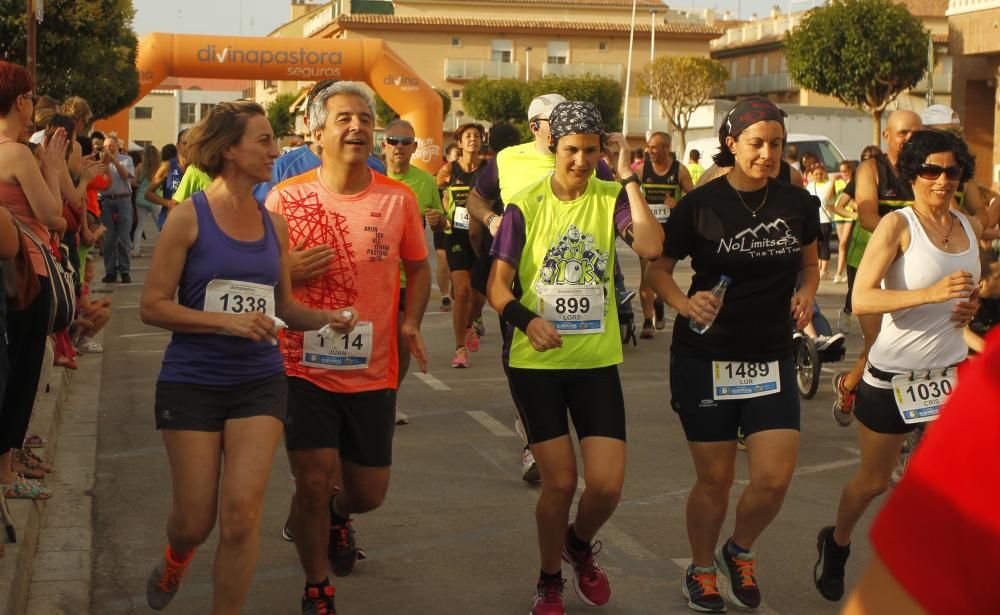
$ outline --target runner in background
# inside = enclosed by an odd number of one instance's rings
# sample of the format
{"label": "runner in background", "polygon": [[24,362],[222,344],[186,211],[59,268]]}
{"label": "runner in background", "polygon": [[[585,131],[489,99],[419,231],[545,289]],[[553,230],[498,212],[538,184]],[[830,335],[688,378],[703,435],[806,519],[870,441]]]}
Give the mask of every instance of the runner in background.
{"label": "runner in background", "polygon": [[[671,139],[669,134],[662,132],[653,132],[647,140],[647,156],[640,173],[645,198],[658,222],[665,225],[671,211],[683,194],[690,192],[694,188],[689,171],[670,153]],[[643,340],[653,338],[656,330],[663,330],[666,324],[663,300],[657,297],[645,280],[644,272],[649,262],[640,260],[642,275],[640,286],[640,295],[644,320],[640,336]]]}
{"label": "runner in background", "polygon": [[451,364],[453,368],[469,368],[468,353],[478,351],[480,345],[478,328],[473,325],[474,321],[481,323],[481,311],[486,298],[471,287],[471,272],[475,265],[476,254],[469,236],[470,216],[466,204],[471,189],[487,164],[479,155],[485,136],[484,128],[478,124],[466,124],[455,130],[454,137],[459,144],[460,154],[458,159],[442,167],[437,175],[437,184],[447,186],[445,190],[445,202],[450,229],[446,231],[446,250],[452,290],[452,317],[456,348]]}
{"label": "runner in background", "polygon": [[[662,246],[663,233],[643,198],[639,179],[628,166],[627,142],[622,134],[604,136],[600,114],[590,102],[561,102],[549,114],[551,150],[555,153],[553,174],[529,185],[509,200],[492,249],[495,259],[489,285],[490,304],[514,327],[508,375],[512,389],[523,405],[525,426],[542,475],[542,486],[536,509],[541,569],[531,613],[535,615],[564,615],[561,559],[574,568],[573,586],[583,603],[593,606],[605,605],[612,595],[607,575],[595,560],[595,536],[612,515],[620,498],[625,469],[625,408],[617,365],[622,359],[613,281],[616,236],[621,236],[640,257],[655,258]],[[625,177],[621,184],[593,178],[606,139],[619,148],[619,170]],[[567,410],[580,440],[585,485],[573,524],[566,526],[579,481]],[[517,298],[510,290],[517,279],[524,294]]]}
{"label": "runner in background", "polygon": [[146,188],[144,195],[147,201],[160,205],[161,209],[156,220],[158,230],[162,230],[169,211],[182,202],[175,199],[175,195],[188,165],[187,158],[188,145],[187,134],[190,129],[185,128],[178,132],[176,146],[176,157],[167,160],[159,167]]}
{"label": "runner in background", "polygon": [[[388,177],[403,183],[412,190],[416,198],[424,225],[435,231],[444,229],[447,221],[434,176],[412,165],[411,158],[417,147],[415,132],[411,124],[405,120],[396,119],[389,122],[384,129],[383,149],[385,153]],[[400,387],[409,367],[410,359],[404,336],[398,330],[397,335],[398,342],[399,370],[398,386]],[[401,270],[401,279],[404,283],[401,287],[401,296],[400,311],[405,309],[405,272]],[[398,409],[397,403],[396,414],[396,425],[408,423],[407,415]],[[398,322],[402,324],[404,319],[399,317]]]}

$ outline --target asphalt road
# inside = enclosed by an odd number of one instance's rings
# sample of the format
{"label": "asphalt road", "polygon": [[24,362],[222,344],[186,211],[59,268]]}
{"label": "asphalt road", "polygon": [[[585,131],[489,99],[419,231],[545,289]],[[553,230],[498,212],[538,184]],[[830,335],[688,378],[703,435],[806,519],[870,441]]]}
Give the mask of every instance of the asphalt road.
{"label": "asphalt road", "polygon": [[[400,405],[410,416],[410,424],[396,429],[392,483],[385,506],[356,520],[359,542],[370,555],[350,578],[337,580],[339,613],[496,615],[528,612],[538,569],[533,510],[538,489],[520,481],[520,442],[513,430],[513,413],[499,359],[499,344],[493,312],[486,317],[488,333],[467,371],[449,368],[452,351],[450,316],[433,311],[426,315],[423,330],[432,358],[429,376],[409,375],[401,390]],[[91,614],[148,613],[143,589],[148,572],[162,554],[169,501],[169,475],[164,449],[153,423],[154,384],[168,335],[141,323],[137,306],[149,257],[136,260],[132,285],[114,285],[114,316],[106,332],[100,410]],[[679,422],[668,406],[667,355],[669,328],[650,341],[627,347],[621,371],[627,404],[629,455],[624,497],[615,516],[597,538],[604,544],[599,559],[611,578],[614,595],[601,612],[609,614],[688,614],[680,589],[688,555],[683,506],[694,471]],[[832,523],[840,491],[858,464],[855,429],[838,427],[829,414],[833,396],[828,382],[835,366],[826,366],[820,393],[802,406],[802,439],[798,470],[781,513],[756,546],[765,614],[833,614],[839,607],[820,598],[811,581],[817,530]],[[292,490],[285,453],[279,449],[266,500],[259,561],[245,614],[298,614],[303,577],[293,546],[279,537]],[[217,532],[194,560],[178,596],[167,612],[187,614],[211,612],[211,567]],[[859,526],[847,579],[853,585],[871,555],[866,534],[873,510]],[[835,317],[846,287],[823,283],[818,300],[825,313]],[[631,288],[638,284],[638,259],[626,255],[622,261]],[[567,591],[568,613],[591,611]],[[742,485],[736,485],[723,538],[732,530],[732,513]],[[857,354],[861,337],[855,332],[848,341],[849,358]],[[743,455],[738,460],[738,481],[747,478]]]}

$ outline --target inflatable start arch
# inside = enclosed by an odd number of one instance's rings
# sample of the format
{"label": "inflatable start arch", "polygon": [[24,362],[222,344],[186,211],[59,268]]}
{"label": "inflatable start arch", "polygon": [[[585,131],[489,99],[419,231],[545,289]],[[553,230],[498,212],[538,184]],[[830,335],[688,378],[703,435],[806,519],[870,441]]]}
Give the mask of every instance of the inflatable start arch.
{"label": "inflatable start arch", "polygon": [[[138,101],[169,76],[253,80],[293,80],[312,81],[334,79],[364,81],[406,120],[414,126],[418,143],[413,159],[414,164],[432,173],[441,166],[442,126],[442,102],[439,95],[381,40],[295,39],[152,33],[144,37],[139,45],[137,63],[139,78]],[[128,138],[128,108],[100,123],[103,129],[114,130],[123,138]]]}

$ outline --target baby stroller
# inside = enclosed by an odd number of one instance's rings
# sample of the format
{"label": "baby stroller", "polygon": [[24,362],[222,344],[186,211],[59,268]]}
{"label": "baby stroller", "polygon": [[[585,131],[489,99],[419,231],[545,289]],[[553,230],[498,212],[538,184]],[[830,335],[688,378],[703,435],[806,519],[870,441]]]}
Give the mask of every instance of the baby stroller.
{"label": "baby stroller", "polygon": [[[798,387],[800,396],[804,399],[811,399],[816,394],[821,377],[822,364],[841,361],[847,355],[843,335],[834,335],[829,322],[819,309],[818,305],[814,304],[812,323],[818,336],[815,340],[801,331],[795,331],[793,335],[794,351]],[[821,340],[818,345],[816,340]]]}

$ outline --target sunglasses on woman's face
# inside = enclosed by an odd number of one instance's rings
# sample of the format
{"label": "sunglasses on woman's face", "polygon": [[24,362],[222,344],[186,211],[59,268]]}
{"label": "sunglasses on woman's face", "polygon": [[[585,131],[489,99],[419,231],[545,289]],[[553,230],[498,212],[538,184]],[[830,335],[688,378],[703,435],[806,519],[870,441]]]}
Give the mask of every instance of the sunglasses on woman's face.
{"label": "sunglasses on woman's face", "polygon": [[390,145],[395,146],[405,146],[415,143],[415,137],[385,137],[385,141]]}
{"label": "sunglasses on woman's face", "polygon": [[959,166],[951,166],[943,167],[939,165],[931,164],[923,164],[918,167],[917,171],[917,175],[922,178],[928,180],[935,180],[939,178],[943,172],[949,181],[956,181],[960,179],[963,172],[963,168]]}

